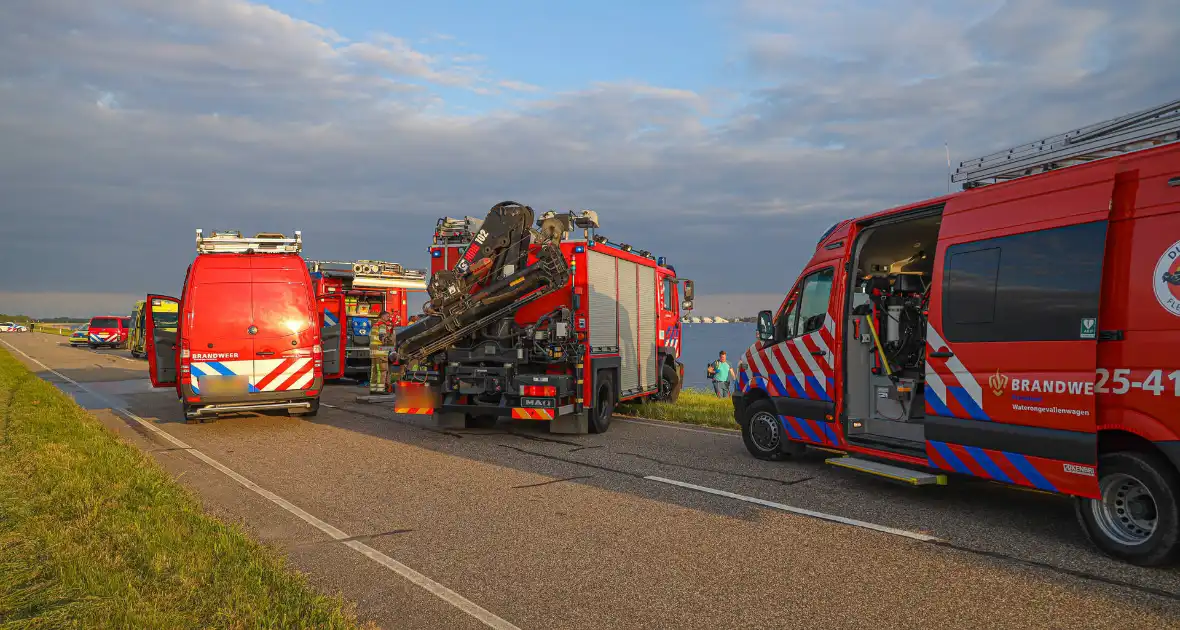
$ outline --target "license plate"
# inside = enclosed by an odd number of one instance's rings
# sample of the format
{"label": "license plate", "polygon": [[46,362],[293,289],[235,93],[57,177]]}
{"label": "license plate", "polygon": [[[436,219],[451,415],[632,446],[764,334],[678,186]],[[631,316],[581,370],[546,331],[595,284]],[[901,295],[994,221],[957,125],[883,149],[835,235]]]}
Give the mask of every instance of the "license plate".
{"label": "license plate", "polygon": [[249,381],[248,376],[242,376],[210,375],[197,378],[199,386],[202,395],[235,395],[248,393],[249,389]]}
{"label": "license plate", "polygon": [[555,408],[555,399],[551,398],[535,398],[525,397],[521,399],[521,406],[528,408]]}

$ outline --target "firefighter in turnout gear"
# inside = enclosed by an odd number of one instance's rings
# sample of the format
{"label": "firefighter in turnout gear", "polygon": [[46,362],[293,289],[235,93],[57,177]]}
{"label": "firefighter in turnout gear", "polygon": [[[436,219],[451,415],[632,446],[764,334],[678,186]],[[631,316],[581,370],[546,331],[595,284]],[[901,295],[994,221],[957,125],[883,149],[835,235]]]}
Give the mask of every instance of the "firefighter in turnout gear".
{"label": "firefighter in turnout gear", "polygon": [[395,342],[395,322],[392,315],[389,311],[383,311],[370,331],[370,360],[371,364],[369,386],[370,394],[383,394],[392,391],[388,382],[389,368],[389,356]]}

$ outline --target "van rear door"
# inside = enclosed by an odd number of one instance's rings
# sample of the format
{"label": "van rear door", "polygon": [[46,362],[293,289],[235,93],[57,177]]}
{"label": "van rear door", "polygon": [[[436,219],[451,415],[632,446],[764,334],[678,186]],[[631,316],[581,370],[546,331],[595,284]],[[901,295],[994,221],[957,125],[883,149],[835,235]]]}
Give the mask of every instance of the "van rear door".
{"label": "van rear door", "polygon": [[321,327],[321,342],[323,350],[323,370],[325,379],[337,379],[343,377],[345,364],[344,356],[346,336],[343,329],[343,324],[345,320],[345,304],[344,295],[337,293],[319,295],[318,303]]}
{"label": "van rear door", "polygon": [[254,342],[253,391],[266,392],[296,391],[310,388],[315,379],[313,349],[318,337],[317,311],[311,302],[310,280],[305,266],[297,260],[267,256],[253,259],[252,278],[252,321],[255,329]]}
{"label": "van rear door", "polygon": [[[176,310],[160,309],[166,305],[171,305],[173,309],[177,309],[179,302],[176,298],[159,295],[148,295],[144,310],[144,327],[145,349],[148,358],[150,379],[154,387],[175,387],[177,382],[178,344],[178,334],[173,323],[173,330],[167,330],[167,320],[175,321]],[[157,309],[165,311],[161,320],[157,320]]]}
{"label": "van rear door", "polygon": [[950,201],[944,214],[936,257],[927,333],[926,404],[925,432],[928,461],[939,468],[1044,490],[1094,498],[1098,497],[1096,390],[1104,385],[1095,382],[1103,265],[1114,180],[1114,165],[1096,165],[966,193]]}

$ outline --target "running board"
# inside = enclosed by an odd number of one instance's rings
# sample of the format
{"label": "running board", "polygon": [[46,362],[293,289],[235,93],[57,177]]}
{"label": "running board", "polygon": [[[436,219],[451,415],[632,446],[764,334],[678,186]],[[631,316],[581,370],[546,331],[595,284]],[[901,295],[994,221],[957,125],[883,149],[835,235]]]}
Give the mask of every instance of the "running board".
{"label": "running board", "polygon": [[909,469],[873,461],[849,457],[839,457],[825,460],[829,464],[902,482],[917,486],[932,485],[946,485],[946,476],[944,475]]}

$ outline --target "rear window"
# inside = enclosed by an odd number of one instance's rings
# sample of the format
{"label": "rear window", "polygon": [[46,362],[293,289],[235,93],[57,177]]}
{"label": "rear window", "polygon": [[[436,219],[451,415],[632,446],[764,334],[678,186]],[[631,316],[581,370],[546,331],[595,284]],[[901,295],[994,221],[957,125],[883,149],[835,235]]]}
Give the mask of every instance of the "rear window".
{"label": "rear window", "polygon": [[108,317],[101,317],[97,318],[93,318],[88,326],[91,328],[119,328],[119,322],[118,318]]}

